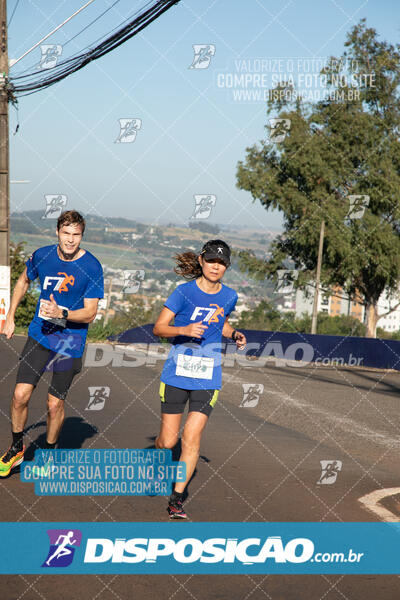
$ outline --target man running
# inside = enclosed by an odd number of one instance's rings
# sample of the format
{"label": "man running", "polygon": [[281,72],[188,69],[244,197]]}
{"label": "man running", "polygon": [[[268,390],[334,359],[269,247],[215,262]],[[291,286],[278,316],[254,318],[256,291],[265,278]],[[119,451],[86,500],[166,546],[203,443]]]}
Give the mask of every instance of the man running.
{"label": "man running", "polygon": [[28,416],[28,405],[31,395],[46,367],[53,372],[48,392],[46,449],[54,449],[64,420],[64,402],[75,375],[80,372],[89,323],[93,321],[97,313],[98,300],[104,296],[103,271],[100,263],[89,251],[79,248],[85,228],[85,220],[76,210],[64,211],[57,220],[57,230],[58,244],[42,247],[35,251],[26,263],[26,267],[16,283],[2,333],[9,339],[13,336],[15,325],[14,319],[16,310],[28,289],[30,282],[39,277],[41,292],[34,317],[29,327],[27,341],[22,352],[11,407],[12,445],[0,458],[0,477],[8,476],[11,469],[22,463],[24,455],[23,432]]}
{"label": "man running", "polygon": [[78,541],[73,539],[73,535],[74,535],[73,531],[69,531],[67,535],[60,535],[56,541],[57,548],[53,554],[48,559],[45,564],[50,567],[50,562],[55,558],[60,558],[67,555],[70,555],[72,551],[67,546],[73,545]]}

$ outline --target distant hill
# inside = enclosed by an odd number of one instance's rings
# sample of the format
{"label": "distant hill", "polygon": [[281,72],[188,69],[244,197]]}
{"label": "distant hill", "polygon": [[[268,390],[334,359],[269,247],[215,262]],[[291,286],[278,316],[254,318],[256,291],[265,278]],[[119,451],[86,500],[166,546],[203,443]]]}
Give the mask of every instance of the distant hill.
{"label": "distant hill", "polygon": [[[276,231],[252,227],[231,228],[219,231],[217,226],[191,227],[190,223],[177,225],[171,222],[160,225],[155,225],[121,217],[105,217],[89,214],[84,215],[87,223],[82,246],[94,254],[106,269],[140,269],[145,270],[146,292],[156,298],[165,296],[167,281],[178,281],[179,277],[173,271],[175,265],[174,256],[189,249],[199,252],[204,242],[211,238],[223,238],[233,250],[250,249],[260,258],[267,258],[270,242],[277,235]],[[10,217],[11,227],[11,241],[15,243],[24,242],[27,255],[42,246],[56,243],[56,219],[43,218],[44,210],[32,210],[21,212],[13,212]],[[246,297],[246,310],[256,305],[260,298],[275,300],[272,283],[267,280],[255,281],[239,271],[235,257],[231,267],[226,273],[224,281]]]}
{"label": "distant hill", "polygon": [[[37,234],[54,229],[55,218],[44,218],[44,211],[40,210],[30,210],[32,211],[12,212],[10,216],[12,230],[20,232],[33,233]],[[94,228],[117,227],[121,227],[131,229],[137,229],[138,226],[144,226],[140,222],[121,217],[103,217],[96,215],[89,214],[84,216],[88,227]]]}

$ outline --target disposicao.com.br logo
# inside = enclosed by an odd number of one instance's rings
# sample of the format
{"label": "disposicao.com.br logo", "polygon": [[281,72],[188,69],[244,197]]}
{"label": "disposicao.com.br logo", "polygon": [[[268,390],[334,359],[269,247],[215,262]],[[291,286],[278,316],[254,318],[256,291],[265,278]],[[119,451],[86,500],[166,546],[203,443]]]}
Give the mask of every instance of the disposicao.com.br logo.
{"label": "disposicao.com.br logo", "polygon": [[[166,522],[84,522],[76,523],[58,523],[58,529],[52,529],[52,523],[33,523],[29,525],[29,541],[25,524],[0,524],[0,535],[7,529],[7,536],[18,549],[23,542],[32,549],[23,565],[22,572],[46,574],[55,573],[98,574],[168,574],[191,573],[195,574],[264,573],[278,574],[339,573],[347,574],[399,572],[397,553],[400,531],[400,524],[364,523],[245,523],[214,522],[210,523],[188,523],[183,527]],[[3,567],[4,572],[21,573],[21,564],[16,561]],[[377,534],[386,544],[378,548],[375,541]]]}
{"label": "disposicao.com.br logo", "polygon": [[270,536],[265,539],[259,538],[210,538],[203,540],[197,538],[189,537],[176,540],[169,538],[117,538],[113,539],[105,538],[91,538],[87,540],[84,558],[84,563],[156,563],[160,560],[169,559],[181,564],[196,563],[241,563],[245,565],[260,564],[270,561],[277,563],[291,563],[295,564],[309,562],[359,562],[364,553],[356,553],[351,548],[348,552],[322,553],[314,553],[315,548],[313,541],[307,538],[294,538],[284,543],[281,536]]}

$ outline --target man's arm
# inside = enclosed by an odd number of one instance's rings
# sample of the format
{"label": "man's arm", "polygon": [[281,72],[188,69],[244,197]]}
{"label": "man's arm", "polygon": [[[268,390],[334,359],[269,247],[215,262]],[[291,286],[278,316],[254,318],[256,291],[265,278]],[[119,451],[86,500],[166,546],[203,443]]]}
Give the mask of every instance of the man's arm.
{"label": "man's arm", "polygon": [[[67,321],[82,323],[91,323],[96,317],[99,298],[84,298],[84,307],[76,310],[68,310],[68,316]],[[62,310],[57,304],[52,293],[50,296],[50,301],[42,300],[42,308],[41,312],[47,317],[54,318],[63,318],[62,314]]]}
{"label": "man's arm", "polygon": [[[68,321],[84,323],[89,323],[93,322],[97,314],[99,298],[84,298],[84,308],[68,312]],[[62,310],[60,308],[60,313],[62,317]]]}
{"label": "man's arm", "polygon": [[13,336],[15,328],[15,313],[18,306],[29,288],[30,280],[27,275],[27,270],[26,266],[24,270],[20,275],[15,285],[12,296],[9,310],[7,314],[4,326],[2,333],[9,339]]}

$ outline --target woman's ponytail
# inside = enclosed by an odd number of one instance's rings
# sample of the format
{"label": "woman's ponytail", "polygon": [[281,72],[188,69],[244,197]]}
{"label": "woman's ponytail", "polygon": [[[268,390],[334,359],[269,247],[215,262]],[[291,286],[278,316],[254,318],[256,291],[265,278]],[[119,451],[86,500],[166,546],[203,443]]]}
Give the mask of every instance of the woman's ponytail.
{"label": "woman's ponytail", "polygon": [[176,254],[174,258],[178,265],[174,268],[174,272],[188,280],[192,280],[197,278],[202,275],[202,268],[198,260],[198,255],[192,251],[188,251],[181,254]]}

